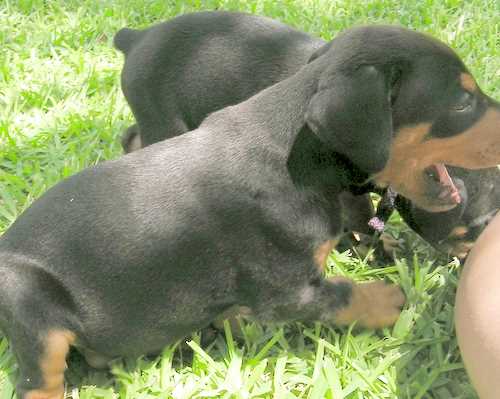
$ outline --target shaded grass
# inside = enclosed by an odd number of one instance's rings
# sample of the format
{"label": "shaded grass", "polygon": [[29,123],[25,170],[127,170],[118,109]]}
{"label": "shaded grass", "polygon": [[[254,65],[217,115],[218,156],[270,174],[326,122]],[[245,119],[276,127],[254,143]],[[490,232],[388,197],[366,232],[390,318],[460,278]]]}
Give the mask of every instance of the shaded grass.
{"label": "shaded grass", "polygon": [[[119,89],[119,73],[123,58],[111,45],[113,34],[123,26],[142,27],[187,11],[216,8],[245,11],[269,16],[327,39],[349,26],[365,23],[397,23],[429,33],[445,41],[458,51],[484,90],[496,98],[500,98],[500,4],[495,0],[401,2],[385,0],[358,2],[343,0],[228,1],[212,0],[201,1],[91,0],[76,1],[4,0],[0,5],[0,190],[0,231],[5,230],[30,203],[56,182],[88,166],[120,155],[119,135],[133,120]],[[382,278],[401,283],[408,297],[408,304],[395,327],[378,332],[328,328],[319,324],[263,326],[252,322],[243,324],[244,338],[236,341],[228,329],[207,346],[201,344],[201,336],[196,333],[188,344],[192,351],[173,346],[167,348],[159,358],[116,361],[109,373],[89,370],[77,355],[71,357],[68,379],[75,398],[259,397],[288,398],[472,398],[473,394],[465,376],[454,337],[452,312],[459,266],[456,262],[438,257],[428,246],[417,239],[395,216],[391,226],[392,233],[405,239],[406,251],[401,252],[399,260],[383,268],[371,259],[361,259],[350,253],[332,253],[327,273],[347,275],[359,281]],[[17,368],[3,337],[0,341],[0,398],[11,398],[13,390],[11,380]]]}

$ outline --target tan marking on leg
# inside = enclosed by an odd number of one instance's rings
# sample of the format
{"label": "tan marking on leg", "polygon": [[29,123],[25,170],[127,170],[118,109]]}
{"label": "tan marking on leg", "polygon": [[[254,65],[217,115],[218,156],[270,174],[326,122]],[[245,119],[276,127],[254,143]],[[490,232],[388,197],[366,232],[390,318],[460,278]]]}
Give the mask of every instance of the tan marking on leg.
{"label": "tan marking on leg", "polygon": [[393,325],[397,320],[401,312],[401,308],[405,302],[405,296],[399,286],[391,284],[387,284],[382,281],[376,281],[368,283],[362,283],[358,284],[344,278],[335,278],[334,281],[350,281],[352,285],[352,292],[349,305],[336,312],[335,318],[335,322],[340,325],[348,325],[356,321],[363,327],[372,328],[380,328]]}
{"label": "tan marking on leg", "polygon": [[465,241],[467,242],[461,242],[456,244],[451,248],[450,253],[450,254],[459,258],[459,259],[463,259],[467,257],[468,254],[474,246],[475,242],[469,241]]}
{"label": "tan marking on leg", "polygon": [[326,241],[317,247],[314,252],[314,261],[318,267],[321,272],[323,272],[326,266],[327,259],[330,253],[335,247],[338,243],[338,239],[332,239]]}
{"label": "tan marking on leg", "polygon": [[466,131],[455,136],[444,138],[433,138],[428,136],[431,126],[428,122],[408,128],[401,129],[397,134],[391,146],[389,160],[384,169],[374,177],[374,181],[381,187],[390,185],[398,192],[412,201],[417,205],[430,211],[445,211],[450,209],[454,206],[446,203],[440,204],[438,200],[430,198],[426,192],[426,181],[424,177],[425,168],[438,163],[469,169],[479,169],[493,167],[500,163],[500,136],[498,132],[500,128],[500,112],[493,108],[489,108],[481,119]]}
{"label": "tan marking on leg", "polygon": [[66,362],[66,357],[69,351],[71,345],[75,340],[75,335],[69,331],[65,330],[51,330],[47,335],[45,339],[45,352],[40,361],[40,366],[44,382],[44,387],[27,392],[23,399],[62,399],[64,396],[64,373],[67,367]]}
{"label": "tan marking on leg", "polygon": [[470,74],[466,73],[462,73],[460,76],[460,82],[463,88],[469,91],[469,92],[473,92],[477,91],[478,87],[474,79]]}

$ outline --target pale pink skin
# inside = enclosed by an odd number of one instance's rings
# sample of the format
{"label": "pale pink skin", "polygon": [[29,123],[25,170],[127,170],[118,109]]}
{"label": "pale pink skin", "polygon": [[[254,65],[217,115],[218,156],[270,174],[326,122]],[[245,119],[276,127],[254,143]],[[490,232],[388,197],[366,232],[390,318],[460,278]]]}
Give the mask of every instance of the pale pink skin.
{"label": "pale pink skin", "polygon": [[481,399],[500,398],[500,213],[494,219],[478,239],[467,260],[460,280],[456,298],[455,319],[457,336],[464,363],[473,385],[478,393]]}

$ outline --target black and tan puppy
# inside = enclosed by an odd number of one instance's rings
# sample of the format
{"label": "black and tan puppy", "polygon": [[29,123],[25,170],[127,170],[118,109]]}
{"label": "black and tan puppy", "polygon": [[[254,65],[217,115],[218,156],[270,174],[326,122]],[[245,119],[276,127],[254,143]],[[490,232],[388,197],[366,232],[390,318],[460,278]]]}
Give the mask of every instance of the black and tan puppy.
{"label": "black and tan puppy", "polygon": [[127,55],[122,75],[122,89],[137,121],[122,138],[123,149],[128,152],[186,132],[197,128],[208,114],[247,99],[262,90],[294,74],[307,63],[314,52],[325,44],[324,40],[315,38],[272,19],[248,14],[222,11],[185,14],[166,22],[142,31],[125,28],[119,31],[114,39],[115,46]]}
{"label": "black and tan puppy", "polygon": [[[323,51],[317,51],[325,42],[271,19],[247,14],[223,12],[203,12],[184,15],[142,31],[124,28],[115,36],[115,46],[127,55],[122,75],[122,88],[137,120],[137,125],[130,126],[121,142],[126,152],[196,129],[207,115],[226,106],[243,101],[261,90],[293,74]],[[450,212],[429,213],[417,207],[402,196],[397,197],[395,206],[409,225],[432,245],[444,252],[464,257],[481,231],[500,206],[500,191],[487,188],[500,183],[500,173],[497,168],[480,171],[470,171],[452,167],[451,176],[462,196],[462,202]],[[368,195],[354,196],[347,191],[341,198],[345,211],[346,231],[354,230],[363,233],[371,233],[368,223],[374,212]],[[432,81],[433,75],[426,78]]]}
{"label": "black and tan puppy", "polygon": [[418,208],[408,200],[400,196],[397,197],[395,207],[410,227],[440,251],[451,254],[460,258],[464,259],[481,233],[498,211],[500,207],[500,171],[496,168],[491,168],[475,171],[451,167],[450,172],[456,184],[464,188],[462,191],[464,200],[460,205],[450,211],[442,213],[430,213]]}
{"label": "black and tan puppy", "polygon": [[[358,284],[344,278],[323,279],[321,270],[326,254],[341,230],[339,205],[334,196],[356,183],[370,179],[378,185],[390,185],[429,212],[452,209],[460,199],[449,179],[445,164],[471,168],[490,167],[500,162],[500,106],[477,89],[461,60],[444,44],[418,33],[395,27],[376,26],[351,29],[333,40],[324,52],[294,75],[235,106],[225,108],[207,118],[198,129],[88,169],[53,187],[21,215],[0,240],[0,326],[10,339],[20,367],[19,394],[26,399],[60,399],[63,395],[65,357],[72,344],[91,358],[154,353],[167,344],[202,327],[233,305],[247,306],[261,320],[322,320],[345,324],[356,320],[368,328],[393,324],[405,299],[398,287],[377,282]],[[434,170],[438,179],[428,175]]]}

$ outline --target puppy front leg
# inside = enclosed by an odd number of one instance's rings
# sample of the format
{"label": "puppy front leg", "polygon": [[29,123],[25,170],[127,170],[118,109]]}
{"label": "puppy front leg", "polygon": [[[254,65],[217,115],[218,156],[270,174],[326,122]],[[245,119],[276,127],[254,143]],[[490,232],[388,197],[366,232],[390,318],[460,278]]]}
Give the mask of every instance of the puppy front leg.
{"label": "puppy front leg", "polygon": [[356,283],[348,278],[340,277],[335,277],[306,285],[296,290],[296,295],[288,298],[287,304],[282,303],[273,309],[273,318],[281,320],[317,320],[325,322],[332,322],[338,325],[347,325],[356,321],[360,326],[368,328],[381,328],[393,325],[397,320],[405,301],[405,297],[402,291],[397,285],[387,284],[382,281],[377,281],[365,283]]}
{"label": "puppy front leg", "polygon": [[32,330],[18,328],[12,342],[13,350],[18,362],[20,372],[19,381],[17,385],[17,394],[20,399],[63,399],[64,395],[64,374],[66,367],[66,357],[69,351],[70,345],[74,342],[75,337],[71,332],[64,330],[53,329],[42,334],[35,326]]}
{"label": "puppy front leg", "polygon": [[399,286],[392,284],[387,284],[382,281],[376,281],[365,283],[356,283],[349,279],[337,277],[325,281],[325,290],[328,291],[334,289],[335,285],[341,282],[349,284],[351,288],[346,305],[339,308],[330,315],[329,311],[325,309],[323,315],[332,320],[339,325],[348,325],[355,321],[360,325],[367,328],[381,328],[393,325],[397,321],[406,298]]}
{"label": "puppy front leg", "polygon": [[[357,321],[359,325],[369,328],[380,328],[394,324],[399,316],[402,307],[405,302],[405,297],[399,286],[386,284],[382,281],[377,281],[366,283],[356,283],[350,279],[342,277],[335,277],[324,280],[315,281],[315,285],[310,284],[303,288],[299,289],[299,295],[297,299],[297,312],[306,305],[310,309],[306,313],[305,318],[315,317],[323,321],[332,321],[339,325],[345,325]],[[337,244],[337,240],[328,240],[318,247],[314,254],[314,262],[321,272],[324,269],[328,255]]]}

